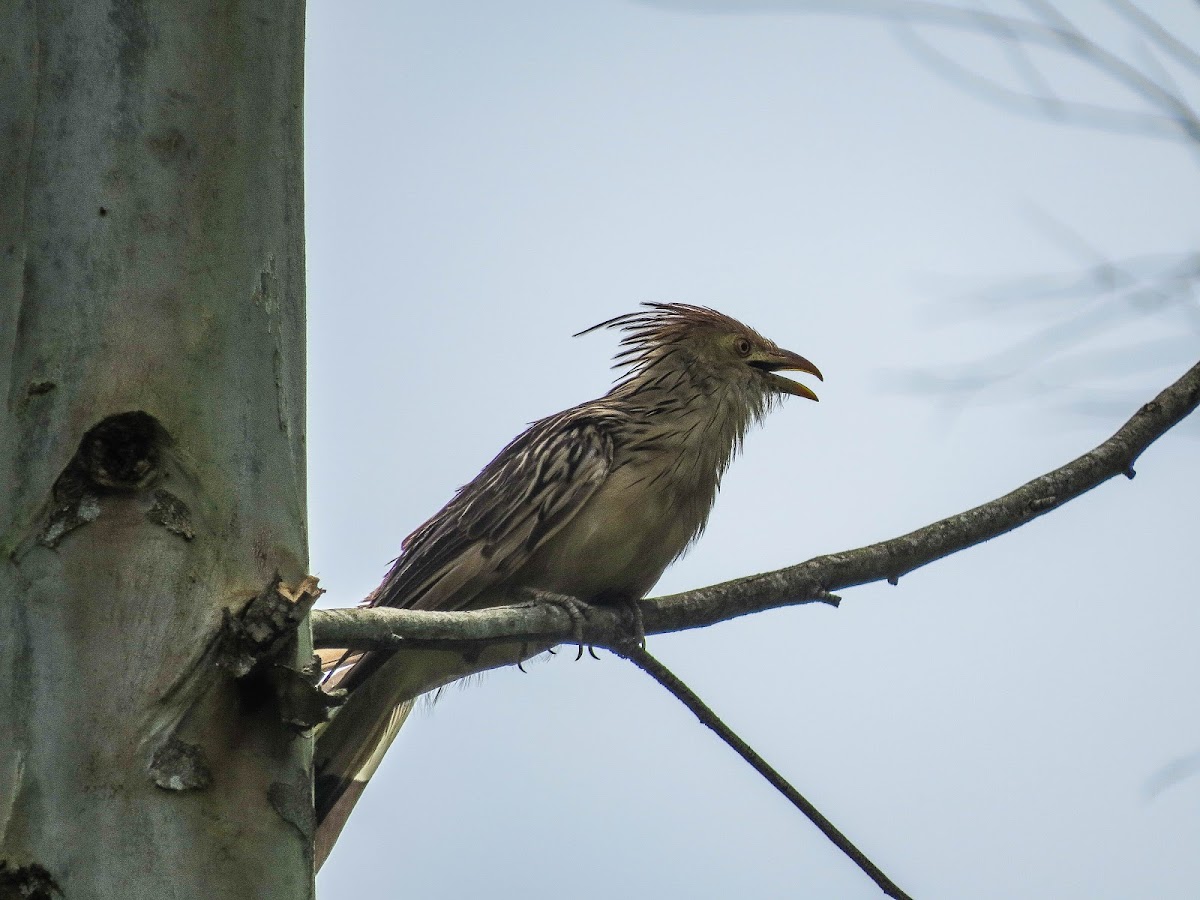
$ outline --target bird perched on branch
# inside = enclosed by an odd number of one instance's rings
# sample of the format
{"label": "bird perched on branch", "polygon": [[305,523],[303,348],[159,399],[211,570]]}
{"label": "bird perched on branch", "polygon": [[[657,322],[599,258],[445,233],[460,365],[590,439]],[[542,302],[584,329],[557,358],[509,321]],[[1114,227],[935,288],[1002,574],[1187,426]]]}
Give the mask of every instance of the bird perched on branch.
{"label": "bird perched on branch", "polygon": [[[606,395],[536,422],[510,443],[440,511],[403,541],[402,552],[366,605],[435,610],[481,608],[510,602],[523,591],[545,591],[593,604],[634,603],[649,591],[665,569],[702,533],[723,475],[748,429],[786,395],[818,399],[808,387],[777,374],[785,370],[823,377],[815,365],[732,318],[710,309],[675,303],[653,303],[580,332],[613,327],[624,332],[615,362],[625,373]],[[324,858],[417,696],[452,681],[463,657],[447,650],[371,651],[342,657],[327,686],[348,689],[348,700],[318,737],[315,755],[318,865]]]}

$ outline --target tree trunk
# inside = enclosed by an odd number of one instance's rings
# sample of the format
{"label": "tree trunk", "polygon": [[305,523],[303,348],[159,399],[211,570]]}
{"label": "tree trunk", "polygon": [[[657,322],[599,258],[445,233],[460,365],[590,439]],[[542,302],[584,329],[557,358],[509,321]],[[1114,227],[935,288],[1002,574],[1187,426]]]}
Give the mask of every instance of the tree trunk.
{"label": "tree trunk", "polygon": [[[302,90],[303,4],[292,0],[230,0],[158,5],[133,0],[7,0],[0,13],[0,896],[83,898],[312,897],[310,744],[284,724],[270,696],[212,665],[212,647],[226,610],[236,611],[278,576],[295,583],[306,573],[303,306]],[[305,659],[307,636],[302,633],[293,661]]]}

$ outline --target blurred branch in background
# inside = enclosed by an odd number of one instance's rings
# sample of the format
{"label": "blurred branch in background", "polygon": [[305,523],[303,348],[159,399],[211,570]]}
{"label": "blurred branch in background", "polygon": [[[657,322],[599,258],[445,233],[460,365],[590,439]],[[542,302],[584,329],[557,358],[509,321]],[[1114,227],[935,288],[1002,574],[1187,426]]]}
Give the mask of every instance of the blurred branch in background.
{"label": "blurred branch in background", "polygon": [[[968,308],[975,312],[1012,314],[1015,307],[1035,307],[1041,317],[1057,316],[1056,320],[990,357],[949,370],[908,372],[899,382],[911,389],[945,396],[951,409],[959,409],[1006,384],[1019,388],[1009,396],[1058,396],[1062,411],[1087,415],[1114,415],[1143,389],[1141,382],[1129,384],[1129,378],[1200,356],[1200,255],[1192,251],[1118,258],[1101,251],[1071,226],[1041,211],[1033,216],[1047,236],[1081,261],[1082,268],[1070,272],[1022,278],[978,295]],[[887,4],[909,12],[893,29],[899,41],[918,60],[952,84],[1004,108],[1067,124],[1179,140],[1200,149],[1200,129],[1191,96],[1200,70],[1200,55],[1144,9],[1126,0],[1109,0],[1107,5],[1127,30],[1134,58],[1126,59],[1077,27],[1054,3],[1024,0],[1036,20],[937,9],[938,4],[910,3]],[[917,25],[947,25],[984,34],[1000,43],[1010,66],[1007,80],[960,61],[927,39]],[[1067,85],[1070,74],[1032,56],[1034,48],[1082,64],[1098,80]],[[1154,317],[1162,333],[1130,339],[1121,335],[1134,323],[1147,326]],[[1101,103],[1079,97],[1089,90],[1105,98]]]}
{"label": "blurred branch in background", "polygon": [[[924,63],[955,85],[1007,108],[1040,117],[1054,117],[1070,123],[1182,140],[1200,145],[1200,119],[1188,98],[1168,72],[1170,65],[1192,78],[1200,77],[1200,56],[1150,14],[1125,0],[1106,0],[1115,15],[1128,24],[1138,41],[1140,63],[1133,63],[1075,25],[1055,4],[1041,0],[1024,0],[1020,3],[1031,15],[1008,15],[951,4],[916,0],[848,0],[833,2],[817,0],[638,0],[644,5],[667,10],[715,14],[794,13],[822,12],[869,17],[892,22],[896,36]],[[1008,73],[983,71],[979,54],[971,52],[964,62],[945,47],[928,41],[918,27],[964,32],[996,41],[1008,60]],[[1054,85],[1062,73],[1047,74],[1045,67],[1067,59],[1081,62],[1104,82],[1098,101],[1067,92]],[[1131,109],[1114,103],[1111,92],[1113,88],[1137,102]]]}
{"label": "blurred branch in background", "polygon": [[[942,395],[951,411],[961,410],[987,390],[993,398],[1027,399],[1031,395],[1060,398],[1060,411],[1086,415],[1118,415],[1144,393],[1144,380],[1131,378],[1183,365],[1200,355],[1200,253],[1162,253],[1111,260],[1064,224],[1039,213],[1043,229],[1080,260],[1082,268],[1021,278],[936,305],[931,318],[943,324],[953,320],[1026,314],[1044,323],[1029,335],[987,357],[949,368],[910,370],[889,376],[889,383],[908,390]],[[1129,329],[1137,322],[1149,333],[1130,339]]]}
{"label": "blurred branch in background", "polygon": [[[1034,12],[1035,19],[1001,15],[935,3],[880,3],[877,14],[895,20],[894,34],[916,59],[954,85],[1009,110],[1075,125],[1200,143],[1200,117],[1161,57],[1164,45],[1157,36],[1169,36],[1171,49],[1191,51],[1170,35],[1156,19],[1127,3],[1109,1],[1109,6],[1137,16],[1131,23],[1140,61],[1131,62],[1079,28],[1052,3],[1028,0],[1023,4]],[[964,62],[940,45],[926,39],[917,26],[937,26],[979,34],[999,42],[1008,62],[1009,72],[985,72],[977,55]],[[1062,70],[1049,74],[1047,69],[1066,60],[1080,62],[1100,80],[1091,84],[1069,84],[1070,76]],[[1190,64],[1184,67],[1193,78],[1200,72]],[[1085,98],[1090,86],[1097,99]]]}
{"label": "blurred branch in background", "polygon": [[1200,774],[1200,750],[1170,761],[1153,774],[1146,782],[1143,790],[1146,799],[1151,800],[1185,780]]}
{"label": "blurred branch in background", "polygon": [[[1082,28],[1050,0],[1012,0],[1009,13],[921,0],[863,0],[834,3],[806,0],[640,0],[645,5],[678,11],[716,14],[821,13],[863,16],[889,22],[894,37],[917,61],[951,85],[1001,109],[1038,119],[1180,143],[1200,153],[1200,121],[1193,98],[1200,80],[1200,50],[1189,45],[1163,20],[1166,10],[1124,0],[1104,0],[1114,38]],[[971,360],[957,367],[888,373],[889,384],[944,397],[952,412],[978,400],[980,395],[1020,397],[1060,395],[1063,412],[1116,415],[1145,392],[1146,382],[1121,384],[1121,378],[1200,358],[1200,254],[1190,250],[1127,258],[1102,252],[1071,227],[1038,213],[1043,228],[1081,262],[1081,270],[1021,278],[975,296],[965,308],[974,314],[1008,314],[1033,308],[1042,319],[1056,314],[1057,320],[987,358]],[[1168,333],[1133,337],[1121,334],[1132,322],[1147,323],[1153,316],[1170,325]],[[1171,11],[1200,24],[1200,4]]]}

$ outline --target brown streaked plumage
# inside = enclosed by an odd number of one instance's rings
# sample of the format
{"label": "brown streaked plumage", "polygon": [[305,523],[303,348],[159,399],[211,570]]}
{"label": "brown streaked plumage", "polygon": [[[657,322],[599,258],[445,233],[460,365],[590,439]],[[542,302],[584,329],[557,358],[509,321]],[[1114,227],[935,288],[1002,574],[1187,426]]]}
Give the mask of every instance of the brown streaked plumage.
{"label": "brown streaked plumage", "polygon": [[[592,603],[630,602],[647,594],[662,573],[702,532],[722,477],[748,430],[786,394],[817,400],[808,388],[775,373],[789,369],[823,377],[811,362],[778,346],[741,323],[714,310],[682,304],[653,304],[586,329],[616,328],[624,332],[616,363],[625,373],[605,396],[535,422],[500,452],[471,482],[459,489],[451,501],[403,542],[402,552],[367,605],[439,610],[479,608],[508,602],[523,589],[538,589]],[[349,812],[417,697],[451,679],[461,659],[449,652],[411,651],[398,653],[372,652],[342,658],[328,685],[348,689],[348,701],[318,737],[315,756],[319,862],[327,855]]]}

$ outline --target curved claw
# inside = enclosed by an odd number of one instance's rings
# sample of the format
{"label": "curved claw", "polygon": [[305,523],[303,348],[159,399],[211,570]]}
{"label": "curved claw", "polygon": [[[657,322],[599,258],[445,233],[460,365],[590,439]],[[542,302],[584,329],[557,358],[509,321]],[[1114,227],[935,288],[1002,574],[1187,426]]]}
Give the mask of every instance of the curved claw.
{"label": "curved claw", "polygon": [[529,590],[534,602],[548,604],[561,609],[566,613],[572,622],[573,638],[578,648],[576,660],[581,659],[584,651],[583,630],[585,612],[587,604],[577,598],[539,590]]}

